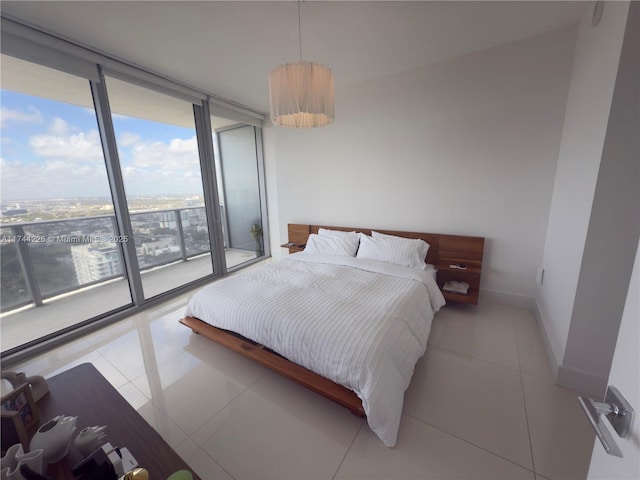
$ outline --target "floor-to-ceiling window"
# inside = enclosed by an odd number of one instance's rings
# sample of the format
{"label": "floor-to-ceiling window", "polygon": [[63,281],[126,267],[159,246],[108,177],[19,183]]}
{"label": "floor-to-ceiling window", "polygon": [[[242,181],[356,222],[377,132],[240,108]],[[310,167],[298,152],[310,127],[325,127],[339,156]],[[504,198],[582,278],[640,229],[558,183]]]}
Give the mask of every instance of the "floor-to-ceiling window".
{"label": "floor-to-ceiling window", "polygon": [[1,352],[3,357],[45,340],[127,314],[144,305],[209,280],[269,254],[262,161],[260,115],[216,98],[217,115],[210,115],[208,95],[125,64],[2,18],[2,140],[0,200]]}
{"label": "floor-to-ceiling window", "polygon": [[[6,350],[69,327],[85,320],[130,304],[131,297],[122,260],[122,247],[113,215],[114,211],[89,83],[86,79],[2,54],[1,119],[2,123],[0,189],[1,261],[2,351]],[[76,293],[74,308],[59,310],[58,306],[67,302],[72,291]],[[108,301],[94,294],[99,285],[108,290]]]}
{"label": "floor-to-ceiling window", "polygon": [[192,103],[107,76],[106,83],[125,191],[133,232],[133,239],[145,298],[149,298],[213,273],[209,231],[205,208],[193,107]]}

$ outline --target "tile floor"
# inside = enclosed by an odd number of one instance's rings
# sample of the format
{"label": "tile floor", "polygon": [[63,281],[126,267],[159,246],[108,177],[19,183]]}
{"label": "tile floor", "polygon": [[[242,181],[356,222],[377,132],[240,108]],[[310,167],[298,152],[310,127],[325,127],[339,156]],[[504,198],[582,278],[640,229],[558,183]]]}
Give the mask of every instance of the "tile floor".
{"label": "tile floor", "polygon": [[520,479],[543,480],[578,479],[586,478],[594,437],[572,391],[554,385],[532,312],[490,303],[476,307],[446,306],[435,317],[427,353],[417,364],[413,380],[405,396],[404,412],[396,448],[385,448],[364,421],[343,408],[199,336],[178,323],[189,296],[182,296],[12,368],[47,377],[82,362],[91,362],[190,465],[204,479]]}

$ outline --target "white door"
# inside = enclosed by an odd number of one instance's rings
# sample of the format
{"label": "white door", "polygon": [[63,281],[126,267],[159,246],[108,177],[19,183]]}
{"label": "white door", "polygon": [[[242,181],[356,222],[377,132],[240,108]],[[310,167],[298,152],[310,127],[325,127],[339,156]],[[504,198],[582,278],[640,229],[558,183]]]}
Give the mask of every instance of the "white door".
{"label": "white door", "polygon": [[639,243],[622,319],[608,383],[616,387],[635,410],[636,417],[629,438],[622,439],[610,428],[613,437],[623,453],[623,458],[608,455],[596,437],[588,477],[592,480],[614,479],[627,480],[640,480],[640,309],[639,305],[640,289],[639,277],[640,273],[640,245]]}

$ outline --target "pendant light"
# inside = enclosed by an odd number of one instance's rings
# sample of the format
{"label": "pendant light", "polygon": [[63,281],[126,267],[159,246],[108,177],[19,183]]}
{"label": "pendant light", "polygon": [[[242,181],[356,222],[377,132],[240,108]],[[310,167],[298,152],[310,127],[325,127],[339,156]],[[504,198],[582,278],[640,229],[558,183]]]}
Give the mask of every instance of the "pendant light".
{"label": "pendant light", "polygon": [[300,58],[298,62],[283,64],[273,69],[269,75],[270,107],[272,123],[279,126],[298,128],[319,127],[327,125],[334,122],[334,84],[331,70],[323,65],[302,60],[302,49],[300,11],[300,0],[298,0],[298,25]]}

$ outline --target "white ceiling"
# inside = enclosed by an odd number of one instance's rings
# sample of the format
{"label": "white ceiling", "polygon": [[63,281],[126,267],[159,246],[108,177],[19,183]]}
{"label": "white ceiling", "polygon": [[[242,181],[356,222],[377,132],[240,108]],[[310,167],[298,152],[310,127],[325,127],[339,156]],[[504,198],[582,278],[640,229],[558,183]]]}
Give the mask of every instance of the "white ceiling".
{"label": "white ceiling", "polygon": [[[297,2],[291,1],[4,1],[0,3],[2,14],[35,25],[111,56],[140,66],[180,82],[264,112],[268,111],[268,72],[277,65],[299,60]],[[337,88],[408,70],[461,55],[569,26],[578,22],[588,2],[538,1],[459,2],[403,1],[336,1],[316,0],[301,3],[302,49],[303,59],[323,63],[332,69]]]}

